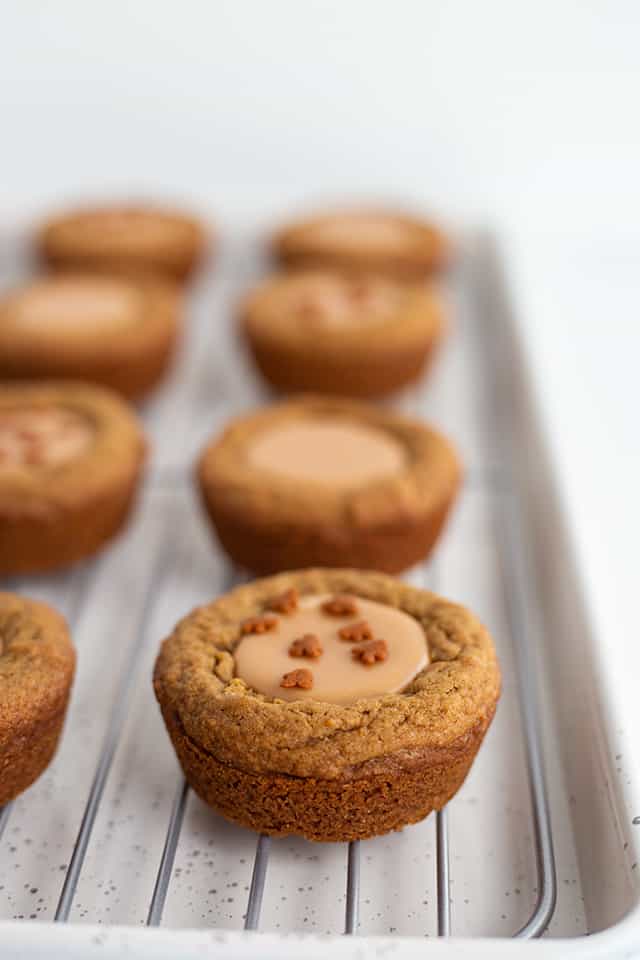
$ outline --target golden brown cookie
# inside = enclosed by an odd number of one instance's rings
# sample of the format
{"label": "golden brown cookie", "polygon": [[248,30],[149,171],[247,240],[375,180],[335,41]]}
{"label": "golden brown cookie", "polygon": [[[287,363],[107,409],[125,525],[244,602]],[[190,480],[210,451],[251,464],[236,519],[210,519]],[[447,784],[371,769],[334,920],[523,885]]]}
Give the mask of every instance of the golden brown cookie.
{"label": "golden brown cookie", "polygon": [[38,234],[37,247],[40,255],[50,267],[67,271],[84,271],[140,277],[159,275],[177,281],[183,281],[188,278],[203,255],[206,243],[205,232],[200,223],[191,217],[178,212],[154,206],[132,205],[113,206],[79,209],[53,218],[43,225]]}
{"label": "golden brown cookie", "polygon": [[63,725],[75,669],[75,655],[64,620],[57,612],[46,605],[7,593],[0,593],[0,808],[33,783],[47,767],[55,752]]}
{"label": "golden brown cookie", "polygon": [[95,275],[61,275],[35,281],[0,299],[0,379],[75,379],[98,383],[112,388],[132,399],[140,398],[156,385],[163,375],[174,353],[180,324],[180,294],[175,286],[162,281],[140,281]]}
{"label": "golden brown cookie", "polygon": [[457,457],[448,440],[423,423],[391,412],[346,401],[317,398],[304,398],[262,409],[232,421],[221,436],[206,448],[198,463],[198,479],[204,503],[222,546],[236,563],[260,574],[312,566],[340,566],[398,572],[424,559],[435,543],[456,496],[461,472]]}
{"label": "golden brown cookie", "polygon": [[241,326],[257,366],[263,375],[276,389],[292,392],[305,391],[355,397],[381,396],[403,387],[420,376],[431,359],[444,329],[443,310],[436,291],[421,284],[406,285],[379,275],[347,275],[334,271],[289,271],[274,275],[261,284],[242,304],[240,316]]}
{"label": "golden brown cookie", "polygon": [[69,383],[0,386],[0,575],[48,571],[69,565],[95,552],[117,533],[126,521],[138,486],[145,457],[145,442],[141,428],[132,411],[116,394],[98,387]]}
{"label": "golden brown cookie", "polygon": [[[381,573],[326,569],[287,573],[241,587],[183,619],[163,645],[155,667],[154,686],[163,716],[187,780],[204,801],[231,821],[273,835],[297,834],[316,841],[347,841],[382,834],[418,821],[448,802],[463,783],[493,716],[500,691],[500,674],[491,637],[471,612],[433,594],[409,586]],[[340,636],[341,629],[364,617],[383,656],[365,660],[356,649],[364,644]],[[277,615],[276,625],[258,633],[254,624],[273,610],[273,598],[293,590],[297,606]],[[290,639],[312,628],[323,651],[315,657],[290,653]],[[336,597],[351,603],[339,613],[327,610]]]}
{"label": "golden brown cookie", "polygon": [[417,218],[379,209],[353,209],[332,212],[285,226],[273,238],[272,247],[276,258],[287,267],[333,268],[346,271],[385,273],[399,279],[420,279],[442,270],[450,262],[451,254],[449,240],[435,225]]}

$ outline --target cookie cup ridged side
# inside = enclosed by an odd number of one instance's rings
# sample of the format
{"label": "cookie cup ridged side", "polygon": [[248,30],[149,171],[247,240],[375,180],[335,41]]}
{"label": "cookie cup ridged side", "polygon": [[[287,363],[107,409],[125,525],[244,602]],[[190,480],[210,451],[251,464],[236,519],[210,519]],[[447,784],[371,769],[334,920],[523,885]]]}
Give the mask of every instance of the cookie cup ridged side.
{"label": "cookie cup ridged side", "polygon": [[0,807],[10,801],[34,782],[49,764],[55,752],[63,726],[75,668],[75,655],[63,618],[48,606],[6,593],[0,593]]}
{"label": "cookie cup ridged side", "polygon": [[102,388],[82,384],[61,383],[10,385],[0,387],[0,412],[26,406],[32,408],[58,406],[87,417],[95,427],[94,441],[85,453],[54,468],[0,470],[0,576],[49,571],[74,563],[94,553],[117,533],[127,520],[140,481],[146,454],[146,443],[142,429],[134,413],[118,395]]}
{"label": "cookie cup ridged side", "polygon": [[[462,470],[453,447],[442,435],[419,421],[387,411],[347,401],[310,397],[275,405],[231,422],[221,437],[204,450],[197,467],[198,482],[206,510],[223,548],[237,564],[261,574],[320,565],[362,568],[397,573],[424,559],[437,541],[457,495]],[[406,447],[408,458],[406,469],[395,476],[345,492],[336,492],[320,485],[300,483],[272,477],[250,467],[245,456],[247,444],[263,428],[307,417],[344,418],[347,423],[361,424],[388,432]]]}
{"label": "cookie cup ridged side", "polygon": [[[235,822],[272,835],[297,834],[316,840],[350,840],[381,834],[419,820],[448,801],[463,782],[493,716],[500,690],[500,673],[490,635],[470,612],[427,591],[420,591],[383,574],[345,570],[310,570],[284,574],[241,587],[185,618],[163,644],[154,673],[154,687],[172,741],[191,787],[212,807]],[[293,586],[302,594],[346,593],[395,606],[417,619],[423,627],[431,663],[401,692],[342,706],[309,700],[287,702],[261,696],[234,675],[234,649],[239,639],[241,620],[261,613],[268,598]]]}

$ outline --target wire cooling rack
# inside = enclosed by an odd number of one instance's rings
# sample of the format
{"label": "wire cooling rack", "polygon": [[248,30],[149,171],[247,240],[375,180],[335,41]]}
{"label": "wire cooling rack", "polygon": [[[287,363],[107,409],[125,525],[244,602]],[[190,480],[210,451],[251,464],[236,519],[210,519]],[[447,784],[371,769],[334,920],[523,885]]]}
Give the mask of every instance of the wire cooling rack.
{"label": "wire cooling rack", "polygon": [[[38,783],[0,813],[0,917],[62,923],[130,924],[376,934],[540,936],[551,923],[557,896],[562,898],[561,934],[584,932],[584,919],[565,798],[554,775],[549,799],[543,767],[538,700],[536,586],[528,551],[527,520],[515,478],[515,432],[519,429],[509,397],[509,345],[500,319],[486,299],[482,256],[470,249],[451,281],[454,328],[430,379],[396,401],[401,408],[426,415],[455,438],[468,467],[459,507],[432,562],[409,573],[409,579],[474,607],[496,635],[505,686],[496,719],[465,786],[444,811],[395,835],[347,844],[314,845],[294,838],[271,840],[224,822],[192,795],[179,772],[152,695],[150,675],[158,645],[178,617],[232,585],[238,575],[214,547],[192,488],[191,465],[203,442],[234,413],[264,399],[228,322],[234,301],[263,267],[254,246],[241,237],[228,243],[217,266],[206,272],[192,298],[186,344],[171,378],[144,414],[155,452],[135,518],[117,543],[94,561],[65,575],[2,584],[56,604],[68,616],[78,648],[79,670],[64,737],[54,764]],[[558,891],[550,812],[556,824],[557,855],[565,884]]]}

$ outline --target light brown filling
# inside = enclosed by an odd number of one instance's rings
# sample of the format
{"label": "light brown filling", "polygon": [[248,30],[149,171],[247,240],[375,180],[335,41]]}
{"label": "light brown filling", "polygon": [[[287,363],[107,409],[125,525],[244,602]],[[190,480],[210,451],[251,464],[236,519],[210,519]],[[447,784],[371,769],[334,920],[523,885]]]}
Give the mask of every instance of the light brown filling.
{"label": "light brown filling", "polygon": [[322,220],[307,229],[307,236],[313,239],[314,243],[329,248],[335,246],[352,246],[367,252],[375,253],[386,252],[390,249],[406,246],[409,241],[410,233],[405,223],[394,218],[364,213]]}
{"label": "light brown filling", "polygon": [[342,490],[353,488],[398,474],[404,469],[407,463],[407,453],[399,441],[386,432],[353,422],[327,418],[303,420],[296,423],[284,423],[264,430],[255,437],[248,449],[247,456],[251,467],[290,480],[320,484]]}
{"label": "light brown filling", "polygon": [[[236,676],[245,681],[249,687],[269,697],[290,700],[310,699],[329,703],[346,704],[403,690],[429,662],[428,651],[423,630],[417,621],[402,611],[373,601],[356,598],[356,612],[352,615],[330,616],[321,609],[329,596],[302,597],[295,612],[278,615],[276,628],[267,632],[248,634],[242,638],[235,651]],[[363,622],[367,624],[375,640],[384,640],[387,652],[386,658],[368,665],[353,655],[359,642],[343,640],[338,633],[342,628]],[[316,637],[323,651],[317,656],[293,656],[288,652],[295,641],[309,635]],[[308,689],[282,686],[283,677],[295,670],[310,671],[312,686]],[[307,643],[306,648],[317,652],[317,644]]]}
{"label": "light brown filling", "polygon": [[53,407],[49,408],[30,408],[0,411],[0,470],[28,467],[47,467],[58,466],[84,454],[93,442],[95,435],[95,429],[87,418],[73,411]]}
{"label": "light brown filling", "polygon": [[306,323],[335,327],[382,322],[391,318],[398,309],[403,296],[401,288],[380,278],[349,279],[331,275],[306,276],[302,282],[291,287],[289,302],[289,310]]}
{"label": "light brown filling", "polygon": [[116,330],[131,324],[137,317],[140,304],[140,297],[136,290],[115,281],[97,279],[89,281],[65,279],[53,279],[26,291],[16,299],[12,317],[13,322],[24,328],[67,331],[82,330],[98,332]]}

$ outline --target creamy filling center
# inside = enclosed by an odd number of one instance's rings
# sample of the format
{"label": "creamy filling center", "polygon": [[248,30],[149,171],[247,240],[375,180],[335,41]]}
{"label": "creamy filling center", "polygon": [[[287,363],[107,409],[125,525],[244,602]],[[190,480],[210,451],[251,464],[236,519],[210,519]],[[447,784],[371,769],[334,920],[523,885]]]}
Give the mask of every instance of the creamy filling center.
{"label": "creamy filling center", "polygon": [[139,305],[139,293],[125,284],[114,281],[96,279],[91,281],[63,279],[46,281],[34,288],[26,291],[17,299],[12,322],[31,329],[106,331],[116,330],[131,324],[136,318]]}
{"label": "creamy filling center", "polygon": [[[265,632],[246,634],[235,649],[236,676],[245,681],[249,687],[269,697],[291,700],[309,699],[336,704],[349,704],[363,698],[370,698],[401,691],[428,665],[429,657],[423,629],[415,619],[398,609],[369,600],[354,597],[354,612],[337,615],[326,614],[322,606],[332,599],[327,595],[303,596],[292,613],[275,614],[277,625]],[[297,671],[303,671],[303,678],[290,677]]]}
{"label": "creamy filling center", "polygon": [[406,467],[408,461],[405,447],[390,434],[363,424],[327,418],[302,420],[298,422],[280,424],[261,431],[253,440],[248,449],[247,457],[252,468],[286,479],[320,484],[342,490],[346,490],[398,474]]}
{"label": "creamy filling center", "polygon": [[58,466],[83,454],[93,442],[95,430],[87,418],[71,410],[53,408],[29,408],[0,411],[0,471],[18,467],[41,467]]}

